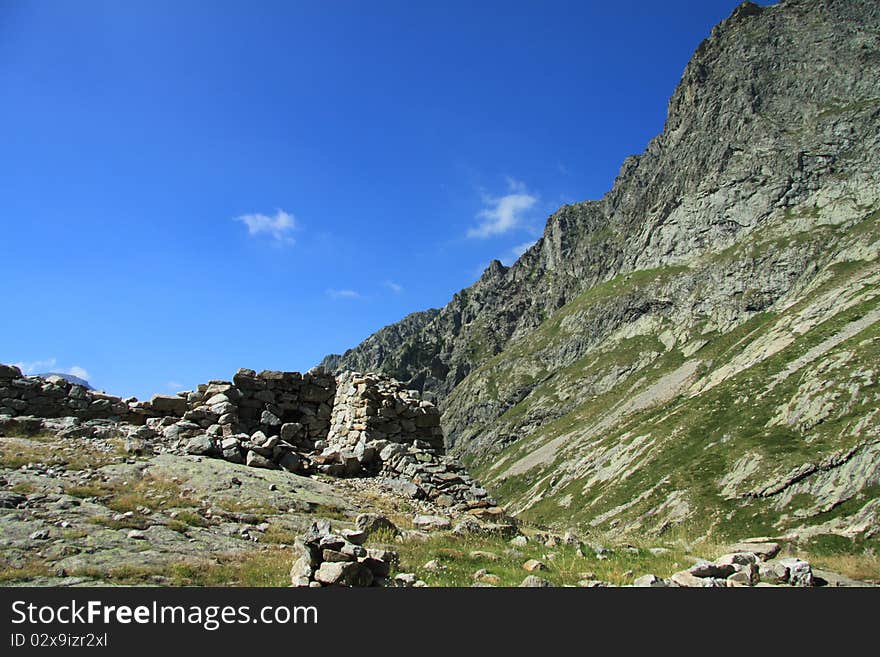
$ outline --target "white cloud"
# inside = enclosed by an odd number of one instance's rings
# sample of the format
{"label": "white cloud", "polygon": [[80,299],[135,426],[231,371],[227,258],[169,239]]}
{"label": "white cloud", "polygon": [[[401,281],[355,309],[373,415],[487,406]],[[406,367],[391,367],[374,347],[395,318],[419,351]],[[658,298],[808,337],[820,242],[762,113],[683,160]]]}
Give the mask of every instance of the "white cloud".
{"label": "white cloud", "polygon": [[404,290],[403,286],[399,284],[389,280],[384,283],[384,285],[396,294],[400,294]]}
{"label": "white cloud", "polygon": [[183,384],[176,381],[169,381],[166,385],[167,389],[177,391],[183,390]]}
{"label": "white cloud", "polygon": [[250,236],[268,235],[277,243],[284,245],[293,245],[296,241],[289,235],[296,227],[296,222],[294,216],[280,209],[272,216],[261,214],[249,214],[235,217],[235,221],[240,221],[246,225]]}
{"label": "white cloud", "polygon": [[50,371],[55,367],[57,360],[54,358],[48,358],[48,359],[29,362],[17,362],[12,365],[16,366],[26,375]]}
{"label": "white cloud", "polygon": [[325,292],[333,299],[361,299],[363,298],[361,294],[353,290],[349,289],[329,289]]}
{"label": "white cloud", "polygon": [[24,375],[31,375],[51,372],[59,374],[68,374],[87,380],[89,379],[89,372],[82,367],[77,365],[69,368],[63,368],[57,367],[57,359],[53,357],[45,359],[28,362],[18,362],[12,364],[18,367]]}
{"label": "white cloud", "polygon": [[521,182],[508,178],[507,180],[509,191],[507,195],[499,197],[484,196],[483,201],[486,206],[475,216],[481,220],[477,226],[469,229],[466,235],[470,238],[486,238],[496,235],[501,235],[519,227],[524,219],[524,214],[534,206],[537,201],[537,197],[527,192],[525,185]]}
{"label": "white cloud", "polygon": [[89,373],[83,368],[77,365],[76,365],[64,372],[71,375],[85,380],[89,380]]}
{"label": "white cloud", "polygon": [[512,247],[511,252],[517,259],[521,256],[530,248],[535,244],[536,244],[537,240],[534,240]]}

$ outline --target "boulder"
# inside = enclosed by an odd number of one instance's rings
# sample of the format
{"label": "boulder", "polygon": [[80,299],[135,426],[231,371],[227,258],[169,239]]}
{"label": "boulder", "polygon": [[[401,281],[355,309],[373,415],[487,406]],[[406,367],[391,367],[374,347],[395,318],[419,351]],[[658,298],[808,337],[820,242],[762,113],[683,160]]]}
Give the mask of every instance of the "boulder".
{"label": "boulder", "polygon": [[222,404],[226,404],[230,403],[230,399],[226,394],[222,393],[217,393],[212,396],[205,401],[204,400],[204,405],[211,406]]}
{"label": "boulder", "polygon": [[394,585],[400,587],[414,587],[419,580],[414,573],[399,573],[394,577],[393,582]]}
{"label": "boulder", "polygon": [[351,450],[340,450],[338,458],[344,469],[344,474],[347,476],[352,476],[358,474],[361,470],[361,463]]}
{"label": "boulder", "polygon": [[730,585],[737,586],[753,586],[756,582],[750,569],[746,568],[727,577],[727,581]]}
{"label": "boulder", "polygon": [[635,579],[633,582],[633,587],[645,587],[660,588],[669,586],[666,580],[659,578],[652,574],[646,574]]}
{"label": "boulder", "polygon": [[359,563],[368,568],[375,578],[383,578],[389,576],[391,568],[391,562],[382,559],[378,559],[368,556],[366,556],[358,559]]}
{"label": "boulder", "polygon": [[677,572],[670,577],[670,581],[673,585],[681,587],[705,587],[710,580],[706,578],[697,577],[690,572],[686,570]]}
{"label": "boulder", "polygon": [[469,556],[471,559],[493,561],[499,561],[499,556],[492,552],[484,551],[480,550],[470,551]]}
{"label": "boulder", "polygon": [[187,453],[193,455],[213,456],[219,452],[212,438],[206,434],[202,434],[188,438],[185,449]]}
{"label": "boulder", "polygon": [[474,582],[496,586],[501,583],[501,577],[491,573],[484,569],[480,569],[474,573],[473,578]]}
{"label": "boulder", "polygon": [[399,564],[399,556],[397,552],[391,550],[387,550],[379,548],[371,548],[367,550],[367,558],[373,559],[396,565]]}
{"label": "boulder", "polygon": [[302,460],[295,452],[286,452],[278,461],[278,465],[287,471],[296,473],[302,470]]}
{"label": "boulder", "polygon": [[368,556],[365,548],[359,545],[346,541],[339,551],[343,554],[356,559]]}
{"label": "boulder", "polygon": [[745,552],[755,554],[760,560],[765,561],[769,560],[776,556],[780,550],[780,544],[773,542],[742,542],[729,546],[730,552]]}
{"label": "boulder", "polygon": [[345,546],[347,542],[343,536],[334,533],[330,533],[320,537],[316,544],[322,549],[341,550]]}
{"label": "boulder", "polygon": [[344,529],[339,533],[349,542],[356,545],[362,545],[368,537],[367,532],[359,530]]}
{"label": "boulder", "polygon": [[386,517],[378,514],[367,513],[358,515],[355,521],[357,529],[368,536],[380,530],[386,530],[394,535],[398,535],[400,531],[393,522]]}
{"label": "boulder", "polygon": [[400,478],[393,478],[385,481],[385,486],[392,492],[402,496],[417,499],[424,499],[426,495],[425,491],[419,486],[411,481]]}
{"label": "boulder", "polygon": [[688,572],[698,578],[726,578],[736,572],[736,567],[732,564],[699,563],[691,567]]}
{"label": "boulder", "polygon": [[187,403],[186,398],[174,395],[154,395],[150,401],[150,406],[153,411],[157,413],[175,416],[176,417],[182,417],[187,410]]}
{"label": "boulder", "polygon": [[0,364],[0,379],[19,379],[22,377],[22,373],[20,369],[16,366],[10,365]]}
{"label": "boulder", "polygon": [[250,449],[246,456],[246,466],[269,469],[278,469],[277,465],[267,458]]}
{"label": "boulder", "polygon": [[354,587],[363,587],[370,586],[373,581],[373,575],[369,568],[363,564],[356,562],[324,562],[315,573],[315,580],[325,585],[338,585]]}
{"label": "boulder", "polygon": [[349,562],[358,560],[353,555],[344,553],[343,551],[328,549],[324,549],[322,552],[322,562]]}
{"label": "boulder", "polygon": [[26,501],[26,496],[10,491],[0,491],[0,508],[12,509],[17,507]]}
{"label": "boulder", "polygon": [[524,579],[519,585],[519,587],[536,588],[543,588],[552,587],[552,584],[547,580],[543,578],[532,575],[527,575]]}
{"label": "boulder", "polygon": [[229,437],[222,440],[220,444],[220,448],[225,451],[233,448],[238,449],[239,445],[239,440],[235,437]]}
{"label": "boulder", "polygon": [[774,562],[763,563],[759,564],[759,581],[768,584],[783,584],[788,582],[789,576],[789,568],[783,563],[778,561]]}
{"label": "boulder", "polygon": [[281,425],[280,432],[280,436],[282,440],[290,442],[295,442],[303,436],[304,428],[301,423],[285,423]]}
{"label": "boulder", "polygon": [[222,450],[222,455],[223,459],[233,463],[243,463],[244,459],[242,455],[241,449],[237,445]]}
{"label": "boulder", "polygon": [[275,414],[268,410],[262,411],[260,422],[262,424],[270,426],[277,426],[282,424],[281,419]]}
{"label": "boulder", "polygon": [[756,554],[749,552],[735,552],[737,553],[726,554],[716,559],[714,563],[719,566],[724,566],[735,565],[746,566],[752,564],[756,564],[759,560]]}
{"label": "boulder", "polygon": [[413,520],[413,525],[415,528],[427,531],[441,531],[451,529],[452,524],[449,518],[432,515],[416,515]]}
{"label": "boulder", "polygon": [[301,557],[294,562],[290,572],[292,586],[299,587],[309,587],[313,573],[314,572],[307,557]]}
{"label": "boulder", "polygon": [[467,516],[458,523],[453,530],[453,533],[460,536],[471,535],[478,535],[484,533],[484,525],[472,517]]}
{"label": "boulder", "polygon": [[793,586],[806,587],[810,587],[815,585],[815,581],[810,563],[796,558],[786,558],[780,560],[780,564],[788,568],[789,573],[788,578],[788,583]]}

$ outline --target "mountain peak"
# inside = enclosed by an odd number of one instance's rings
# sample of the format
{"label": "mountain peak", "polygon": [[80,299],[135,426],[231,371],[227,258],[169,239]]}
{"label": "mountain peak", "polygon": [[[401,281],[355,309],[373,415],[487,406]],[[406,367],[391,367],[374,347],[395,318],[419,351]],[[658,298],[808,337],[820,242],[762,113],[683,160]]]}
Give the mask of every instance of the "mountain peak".
{"label": "mountain peak", "polygon": [[[871,362],[872,338],[846,342],[873,325],[877,312],[878,209],[880,201],[880,5],[868,1],[790,0],[768,7],[744,2],[700,44],[672,95],[665,128],[641,154],[625,159],[612,189],[600,200],[564,206],[549,218],[541,242],[510,269],[495,260],[474,283],[416,329],[405,333],[382,329],[334,365],[388,372],[440,403],[449,449],[463,456],[520,513],[542,522],[558,517],[588,521],[607,530],[658,530],[687,520],[708,528],[723,508],[759,532],[803,531],[803,521],[848,500],[872,480],[859,474],[845,491],[829,471],[811,466],[811,482],[795,485],[808,463],[857,463],[875,473],[874,447],[866,447],[870,395],[858,393],[853,406],[829,390],[856,375],[857,362]],[[799,494],[797,514],[781,518],[778,510]]]}

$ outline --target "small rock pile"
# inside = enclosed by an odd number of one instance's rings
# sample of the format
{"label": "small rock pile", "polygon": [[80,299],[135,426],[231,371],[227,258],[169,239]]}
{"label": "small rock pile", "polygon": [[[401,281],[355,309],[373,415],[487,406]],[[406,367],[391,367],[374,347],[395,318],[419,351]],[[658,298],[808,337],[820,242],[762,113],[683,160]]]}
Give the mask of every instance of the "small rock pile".
{"label": "small rock pile", "polygon": [[382,473],[387,477],[386,484],[397,493],[417,499],[428,499],[437,505],[443,507],[450,507],[463,504],[472,509],[494,507],[496,503],[489,495],[487,491],[473,480],[459,461],[451,457],[423,450],[418,443],[405,446],[394,444],[385,446],[379,454],[382,465]]}
{"label": "small rock pile", "polygon": [[646,575],[638,578],[633,582],[636,587],[719,587],[782,586],[811,587],[817,584],[810,563],[794,557],[775,559],[781,548],[777,543],[766,543],[743,543],[732,546],[733,551],[720,557],[713,562],[701,561],[690,568],[673,574],[669,579],[658,578],[653,575]]}
{"label": "small rock pile", "polygon": [[384,586],[407,587],[425,585],[411,574],[404,573],[391,577],[392,568],[400,562],[396,552],[379,548],[366,548],[362,545],[369,535],[371,527],[376,528],[375,517],[364,515],[357,518],[358,530],[344,530],[334,533],[329,522],[321,521],[312,524],[309,530],[296,542],[295,547],[299,554],[291,569],[291,584],[295,587],[314,587],[339,586],[357,587]]}

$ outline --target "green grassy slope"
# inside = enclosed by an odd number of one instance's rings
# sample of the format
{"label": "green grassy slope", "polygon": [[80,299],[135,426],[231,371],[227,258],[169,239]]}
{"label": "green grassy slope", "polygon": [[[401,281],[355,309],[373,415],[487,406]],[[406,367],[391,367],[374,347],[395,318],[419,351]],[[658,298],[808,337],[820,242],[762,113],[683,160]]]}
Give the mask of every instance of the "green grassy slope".
{"label": "green grassy slope", "polygon": [[[588,290],[474,372],[453,393],[445,411],[455,413],[460,400],[478,398],[487,415],[471,417],[469,441],[491,435],[490,449],[466,451],[465,459],[494,494],[525,519],[544,524],[627,534],[678,532],[728,539],[764,534],[871,536],[880,526],[880,388],[877,383],[880,346],[880,267],[877,262],[878,212],[865,210],[857,222],[824,223],[808,212],[781,215],[775,227],[700,261],[622,276]],[[726,297],[707,272],[761,266],[768,257],[784,260],[798,254],[812,265],[788,295],[765,307],[749,298],[762,292],[746,287]],[[737,307],[740,312],[726,319],[698,309],[703,298]]]}

